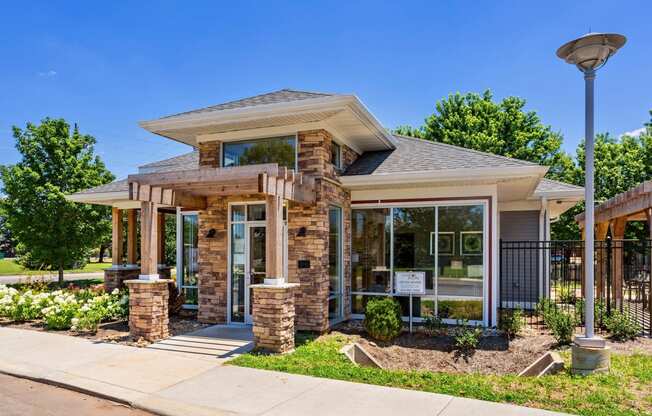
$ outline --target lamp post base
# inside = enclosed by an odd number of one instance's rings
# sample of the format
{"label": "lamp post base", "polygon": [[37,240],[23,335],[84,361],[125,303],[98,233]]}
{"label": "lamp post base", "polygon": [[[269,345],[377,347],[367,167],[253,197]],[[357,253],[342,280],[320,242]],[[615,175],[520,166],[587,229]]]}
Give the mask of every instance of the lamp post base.
{"label": "lamp post base", "polygon": [[576,337],[572,349],[572,360],[571,371],[575,374],[586,375],[598,373],[605,373],[609,371],[610,367],[610,356],[611,348],[607,346],[605,340],[599,337],[585,338],[587,337]]}

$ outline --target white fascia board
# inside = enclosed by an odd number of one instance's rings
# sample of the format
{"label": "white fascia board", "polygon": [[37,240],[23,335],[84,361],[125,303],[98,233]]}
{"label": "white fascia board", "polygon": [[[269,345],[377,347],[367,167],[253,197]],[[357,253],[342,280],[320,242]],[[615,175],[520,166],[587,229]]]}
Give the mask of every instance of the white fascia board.
{"label": "white fascia board", "polygon": [[298,114],[318,111],[347,110],[354,114],[376,137],[390,149],[395,148],[391,135],[366,108],[355,95],[340,95],[335,96],[281,103],[261,105],[234,109],[187,114],[161,119],[139,122],[139,126],[155,134],[167,130],[180,129],[220,123],[224,123],[254,120],[267,117],[278,116],[286,114]]}
{"label": "white fascia board", "polygon": [[109,205],[114,202],[121,201],[129,200],[129,191],[120,191],[118,192],[108,192],[86,193],[77,194],[65,195],[65,199],[73,202],[84,203],[96,204]]}
{"label": "white fascia board", "polygon": [[560,199],[573,200],[580,201],[584,199],[584,189],[574,190],[560,190],[544,191],[534,192],[534,199],[546,199],[551,200]]}
{"label": "white fascia board", "polygon": [[394,184],[403,184],[437,182],[446,182],[456,180],[464,180],[466,181],[494,179],[521,178],[525,176],[542,177],[547,172],[547,167],[541,166],[525,166],[523,167],[482,168],[472,169],[467,168],[461,169],[455,169],[401,173],[344,176],[339,178],[343,185],[348,188],[352,188],[377,185]]}

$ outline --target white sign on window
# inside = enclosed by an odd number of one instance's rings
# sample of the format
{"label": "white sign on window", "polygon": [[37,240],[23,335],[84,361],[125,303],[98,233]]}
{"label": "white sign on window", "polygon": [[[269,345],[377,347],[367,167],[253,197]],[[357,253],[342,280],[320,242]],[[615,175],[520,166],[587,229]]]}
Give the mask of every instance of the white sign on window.
{"label": "white sign on window", "polygon": [[397,293],[405,295],[416,295],[425,294],[425,272],[418,272],[411,271],[407,272],[396,272],[394,276],[396,291]]}

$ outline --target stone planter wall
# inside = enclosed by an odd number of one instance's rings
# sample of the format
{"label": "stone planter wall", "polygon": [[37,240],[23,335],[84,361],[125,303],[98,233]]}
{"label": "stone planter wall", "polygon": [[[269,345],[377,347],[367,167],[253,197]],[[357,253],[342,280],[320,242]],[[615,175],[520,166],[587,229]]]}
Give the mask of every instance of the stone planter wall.
{"label": "stone planter wall", "polygon": [[129,301],[129,324],[130,334],[135,338],[143,338],[152,342],[169,337],[168,299],[169,297],[168,280],[166,279],[152,281],[140,280],[128,280],[124,282],[128,287],[130,292]]}
{"label": "stone planter wall", "polygon": [[114,267],[108,268],[104,270],[104,287],[106,292],[108,293],[112,292],[115,288],[121,289],[125,287],[124,282],[127,280],[138,279],[140,272],[140,267],[121,267]]}
{"label": "stone planter wall", "polygon": [[252,285],[253,293],[253,330],[255,347],[262,350],[277,353],[286,353],[294,350],[295,327],[294,323],[295,317],[294,294],[298,284],[286,284],[282,285]]}

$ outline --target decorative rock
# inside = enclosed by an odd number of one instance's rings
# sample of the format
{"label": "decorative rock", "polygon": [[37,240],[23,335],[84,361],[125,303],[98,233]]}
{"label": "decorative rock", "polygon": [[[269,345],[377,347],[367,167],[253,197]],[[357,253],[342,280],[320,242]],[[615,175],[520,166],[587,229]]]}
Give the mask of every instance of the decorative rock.
{"label": "decorative rock", "polygon": [[295,290],[300,285],[296,284],[285,284],[281,285],[254,285],[250,286],[253,290],[253,330],[255,347],[262,350],[277,353],[286,353],[294,350],[294,340],[295,332],[294,328],[295,310],[294,302]]}
{"label": "decorative rock", "polygon": [[165,280],[128,280],[124,282],[129,287],[129,323],[130,335],[135,338],[143,338],[148,341],[152,342],[169,337],[169,332],[168,303],[169,291],[168,287],[169,281]]}
{"label": "decorative rock", "polygon": [[576,374],[586,375],[596,373],[604,373],[609,371],[610,365],[610,347],[598,348],[585,347],[574,344],[572,347],[572,362],[571,371]]}

